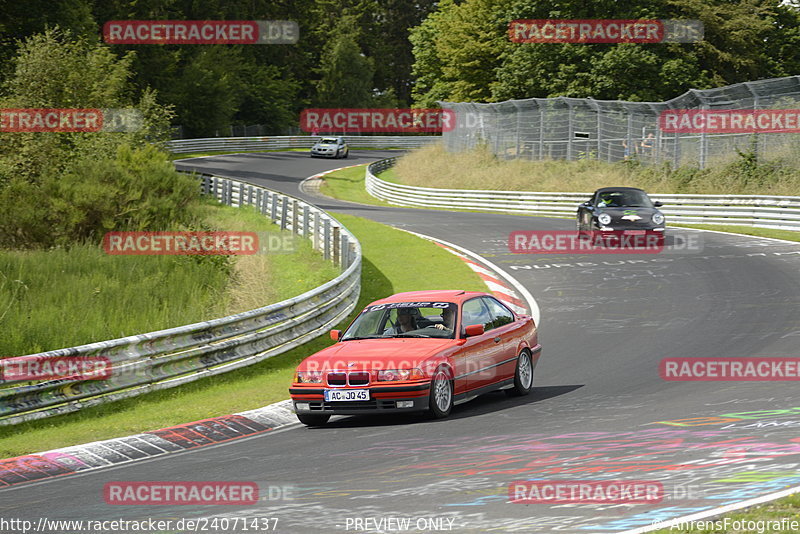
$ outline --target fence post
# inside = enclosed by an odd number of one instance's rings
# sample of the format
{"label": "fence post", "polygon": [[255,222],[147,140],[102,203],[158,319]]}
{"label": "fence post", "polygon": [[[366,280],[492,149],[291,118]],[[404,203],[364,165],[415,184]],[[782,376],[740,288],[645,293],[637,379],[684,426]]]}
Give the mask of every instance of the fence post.
{"label": "fence post", "polygon": [[280,197],[281,203],[281,209],[280,226],[281,230],[285,230],[287,226],[288,212],[288,197],[282,196]]}
{"label": "fence post", "polygon": [[341,257],[341,248],[342,244],[341,239],[341,230],[339,226],[334,226],[332,230],[333,230],[333,263],[338,266],[340,265]]}
{"label": "fence post", "polygon": [[278,220],[277,213],[277,194],[273,193],[270,194],[271,200],[270,210],[271,212],[271,218],[274,223]]}
{"label": "fence post", "polygon": [[299,234],[298,222],[299,218],[298,207],[298,203],[296,199],[292,199],[292,232],[295,234]]}
{"label": "fence post", "polygon": [[325,260],[330,260],[330,243],[331,239],[330,226],[330,220],[326,218],[323,225],[323,241],[324,245],[323,256]]}
{"label": "fence post", "polygon": [[314,215],[313,240],[312,238],[313,245],[314,250],[320,250],[320,215],[319,211],[315,211]]}
{"label": "fence post", "polygon": [[306,204],[304,204],[303,209],[303,214],[302,233],[304,237],[308,237],[309,233],[309,206]]}

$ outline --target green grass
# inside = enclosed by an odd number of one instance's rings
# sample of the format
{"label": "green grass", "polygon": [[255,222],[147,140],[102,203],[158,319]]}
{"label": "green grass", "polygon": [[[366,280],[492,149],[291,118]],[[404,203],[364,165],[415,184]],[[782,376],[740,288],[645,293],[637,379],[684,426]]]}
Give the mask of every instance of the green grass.
{"label": "green grass", "polygon": [[[0,427],[0,458],[14,456],[156,429],[196,420],[257,408],[287,398],[294,367],[301,359],[331,344],[329,339],[324,336],[291,351],[252,366],[187,384],[181,387],[86,409],[80,412],[9,427]],[[363,248],[362,290],[357,310],[373,300],[401,291],[435,289],[486,290],[483,282],[460,259],[434,244],[404,232],[357,217],[335,214],[359,239]],[[352,317],[337,326],[343,329]],[[413,257],[413,268],[408,266]]]}
{"label": "green grass", "polygon": [[367,164],[341,170],[324,176],[322,185],[319,190],[323,194],[337,199],[365,204],[381,206],[393,206],[387,202],[379,200],[367,193],[365,186],[365,174]]}
{"label": "green grass", "polygon": [[[335,277],[337,272],[333,266],[323,261],[306,240],[298,240],[295,253],[233,257],[108,255],[96,244],[85,244],[67,249],[20,251],[0,251],[0,357],[7,357],[46,351],[184,325],[244,311],[295,296]],[[280,228],[253,209],[239,209],[206,202],[201,207],[204,224],[213,229],[249,231],[280,236]]]}
{"label": "green grass", "polygon": [[440,188],[551,192],[590,192],[605,186],[629,186],[641,188],[652,193],[797,195],[800,188],[800,163],[794,152],[784,151],[758,160],[745,153],[739,155],[733,151],[725,161],[715,162],[704,169],[688,166],[673,169],[668,165],[647,166],[632,161],[611,163],[594,160],[565,161],[561,160],[531,161],[521,159],[505,160],[496,158],[486,146],[454,154],[446,152],[441,144],[433,144],[407,153],[398,159],[395,169],[400,182],[407,185]]}
{"label": "green grass", "polygon": [[[800,516],[797,511],[800,507],[800,494],[795,494],[790,496],[767,503],[749,508],[737,513],[731,514],[715,519],[703,520],[707,521],[719,521],[721,527],[725,517],[729,518],[731,526],[736,521],[763,521],[767,520],[778,521],[782,519],[800,521]],[[756,524],[754,529],[743,530],[725,529],[684,529],[677,526],[658,530],[653,532],[657,534],[715,534],[720,533],[741,534],[757,532],[763,532],[771,534],[794,534],[798,530],[776,529],[769,528],[760,530]]]}

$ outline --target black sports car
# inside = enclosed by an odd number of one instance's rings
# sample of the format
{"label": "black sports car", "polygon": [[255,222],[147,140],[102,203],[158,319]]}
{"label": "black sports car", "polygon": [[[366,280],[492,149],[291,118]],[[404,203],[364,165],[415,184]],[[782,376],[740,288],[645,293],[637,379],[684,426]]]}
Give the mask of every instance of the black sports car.
{"label": "black sports car", "polygon": [[663,238],[665,227],[665,217],[657,208],[661,206],[660,202],[652,202],[646,193],[642,189],[627,187],[607,187],[596,190],[591,200],[580,205],[577,212],[577,227],[579,235],[639,235],[654,234]]}

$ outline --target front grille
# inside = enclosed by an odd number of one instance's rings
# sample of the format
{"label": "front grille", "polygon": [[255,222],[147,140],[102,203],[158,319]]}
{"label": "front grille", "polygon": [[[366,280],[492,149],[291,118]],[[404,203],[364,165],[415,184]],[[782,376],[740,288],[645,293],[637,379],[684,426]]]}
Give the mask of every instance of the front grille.
{"label": "front grille", "polygon": [[323,404],[326,409],[335,409],[360,410],[375,410],[377,407],[377,400],[371,400],[369,401],[357,401],[335,402],[324,402]]}
{"label": "front grille", "polygon": [[354,371],[347,373],[343,371],[332,371],[327,373],[327,382],[329,386],[333,386],[340,387],[348,385],[353,386],[367,386],[370,382],[370,374],[366,371]]}
{"label": "front grille", "polygon": [[346,374],[343,372],[330,372],[327,376],[328,385],[333,386],[346,386]]}
{"label": "front grille", "polygon": [[357,371],[349,373],[349,384],[352,386],[364,386],[369,384],[369,373],[364,371]]}

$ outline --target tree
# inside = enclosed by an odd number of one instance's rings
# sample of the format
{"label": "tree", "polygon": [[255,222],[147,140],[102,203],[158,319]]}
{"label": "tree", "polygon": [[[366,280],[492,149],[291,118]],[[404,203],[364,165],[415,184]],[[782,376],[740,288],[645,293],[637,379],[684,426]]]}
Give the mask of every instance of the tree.
{"label": "tree", "polygon": [[372,82],[375,69],[373,60],[365,56],[355,40],[358,34],[355,17],[346,15],[335,26],[331,37],[321,55],[319,71],[321,78],[317,84],[316,106],[327,108],[336,108],[341,107],[350,108],[371,107],[373,94],[373,86]]}

